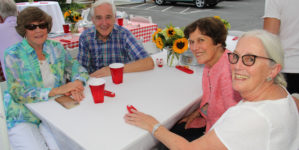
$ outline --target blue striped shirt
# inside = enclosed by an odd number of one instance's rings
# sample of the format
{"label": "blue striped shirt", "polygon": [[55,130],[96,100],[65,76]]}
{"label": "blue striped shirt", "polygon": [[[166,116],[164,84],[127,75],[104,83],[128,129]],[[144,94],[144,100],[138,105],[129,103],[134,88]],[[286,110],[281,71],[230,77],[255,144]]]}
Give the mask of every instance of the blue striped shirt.
{"label": "blue striped shirt", "polygon": [[139,44],[137,40],[130,31],[123,27],[119,26],[115,24],[113,29],[108,38],[106,43],[99,39],[99,34],[96,30],[94,26],[84,31],[81,35],[79,39],[79,51],[77,59],[82,66],[86,68],[89,73],[92,73],[101,68],[113,63],[124,63],[124,64],[141,59],[145,58],[149,56],[147,52],[143,48],[142,44]]}

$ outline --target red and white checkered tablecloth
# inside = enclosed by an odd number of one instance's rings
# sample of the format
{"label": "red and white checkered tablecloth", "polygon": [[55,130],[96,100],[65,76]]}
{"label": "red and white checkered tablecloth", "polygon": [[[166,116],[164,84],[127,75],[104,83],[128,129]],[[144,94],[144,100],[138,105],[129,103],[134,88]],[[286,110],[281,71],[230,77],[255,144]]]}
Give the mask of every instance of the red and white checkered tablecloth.
{"label": "red and white checkered tablecloth", "polygon": [[[144,43],[151,41],[152,35],[157,29],[157,24],[149,23],[143,23],[135,22],[131,22],[131,23],[125,26],[124,27],[131,31],[134,36],[138,39],[139,39],[142,37]],[[59,36],[54,38],[49,38],[49,39],[61,42],[65,49],[70,48],[75,48],[79,46],[79,35],[75,35],[70,33],[63,36]]]}
{"label": "red and white checkered tablecloth", "polygon": [[63,45],[65,49],[70,48],[74,48],[79,46],[79,35],[70,34],[66,34],[66,35],[53,38],[49,38],[49,39],[54,40],[59,42]]}
{"label": "red and white checkered tablecloth", "polygon": [[152,37],[152,34],[156,31],[158,26],[156,25],[158,24],[148,23],[143,23],[135,22],[131,22],[131,23],[125,26],[125,28],[126,28],[131,31],[134,36],[138,39],[140,39],[142,36],[143,42],[144,43],[151,41]]}

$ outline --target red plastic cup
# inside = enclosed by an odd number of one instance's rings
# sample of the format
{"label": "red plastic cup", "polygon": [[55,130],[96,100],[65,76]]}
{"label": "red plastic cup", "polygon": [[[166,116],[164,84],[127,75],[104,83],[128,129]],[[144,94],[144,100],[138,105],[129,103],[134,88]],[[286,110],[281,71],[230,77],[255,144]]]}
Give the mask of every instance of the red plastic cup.
{"label": "red plastic cup", "polygon": [[123,81],[123,74],[124,64],[120,63],[114,63],[109,65],[112,78],[113,83],[117,84],[121,84]]}
{"label": "red plastic cup", "polygon": [[64,33],[69,33],[70,32],[69,28],[69,24],[63,24],[63,27]]}
{"label": "red plastic cup", "polygon": [[118,25],[123,26],[123,18],[118,18],[117,21],[118,21]]}
{"label": "red plastic cup", "polygon": [[89,87],[90,87],[94,102],[95,103],[103,103],[104,101],[104,92],[105,84],[105,80],[101,78],[90,78],[89,81]]}

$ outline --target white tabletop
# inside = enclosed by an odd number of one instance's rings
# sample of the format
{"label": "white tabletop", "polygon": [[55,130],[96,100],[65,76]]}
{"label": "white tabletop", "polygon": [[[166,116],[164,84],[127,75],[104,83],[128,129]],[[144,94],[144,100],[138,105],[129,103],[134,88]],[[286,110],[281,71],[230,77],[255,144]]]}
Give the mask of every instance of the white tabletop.
{"label": "white tabletop", "polygon": [[38,2],[28,3],[30,2],[15,3],[17,4],[17,8],[19,12],[26,8],[27,7],[31,6],[36,7],[38,7],[44,11],[52,17],[53,24],[51,32],[60,33],[58,32],[63,32],[63,24],[65,24],[64,18],[60,7],[58,3],[59,2],[47,1],[42,1]]}
{"label": "white tabletop", "polygon": [[238,41],[240,37],[238,36],[232,35],[228,35],[226,39],[226,48],[231,51],[234,51],[236,47]]}
{"label": "white tabletop", "polygon": [[[86,98],[76,107],[69,110],[65,109],[53,100],[46,102],[27,104],[28,108],[44,122],[48,124],[54,135],[59,145],[65,150],[85,149],[90,150],[147,150],[154,146],[157,142],[153,136],[148,132],[125,123],[123,117],[127,111],[126,106],[130,104],[134,105],[138,110],[152,115],[158,119],[162,124],[169,128],[185,114],[190,111],[190,107],[198,103],[202,93],[201,81],[202,75],[202,67],[192,67],[194,74],[188,74],[174,68],[166,67],[165,62],[162,68],[157,67],[153,70],[144,72],[124,74],[124,81],[121,85],[116,85],[112,83],[111,77],[105,77],[106,82],[105,89],[117,93],[115,98],[105,97],[105,103],[95,105],[91,97],[89,86],[85,88],[85,94]],[[165,58],[166,53],[164,52],[152,56],[154,60],[157,58]]]}

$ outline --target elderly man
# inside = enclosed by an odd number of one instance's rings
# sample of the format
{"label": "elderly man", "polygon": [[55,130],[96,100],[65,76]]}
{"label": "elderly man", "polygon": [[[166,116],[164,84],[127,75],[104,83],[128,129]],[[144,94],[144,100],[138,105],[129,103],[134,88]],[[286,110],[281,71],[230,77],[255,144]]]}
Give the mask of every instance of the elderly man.
{"label": "elderly man", "polygon": [[20,42],[22,39],[22,37],[17,33],[15,29],[17,17],[17,9],[14,0],[1,0],[0,3],[0,47],[0,58],[3,71],[3,72],[5,76],[4,59],[4,52],[7,48],[16,43]]}
{"label": "elderly man", "polygon": [[124,72],[135,72],[149,70],[154,68],[154,64],[152,59],[144,49],[142,45],[139,44],[134,36],[125,28],[115,24],[116,16],[116,8],[112,1],[108,0],[97,0],[93,5],[91,9],[91,13],[92,19],[94,26],[84,31],[81,35],[79,41],[79,49],[78,60],[88,71],[91,77],[101,77],[110,75],[109,64],[114,63],[125,63]]}

